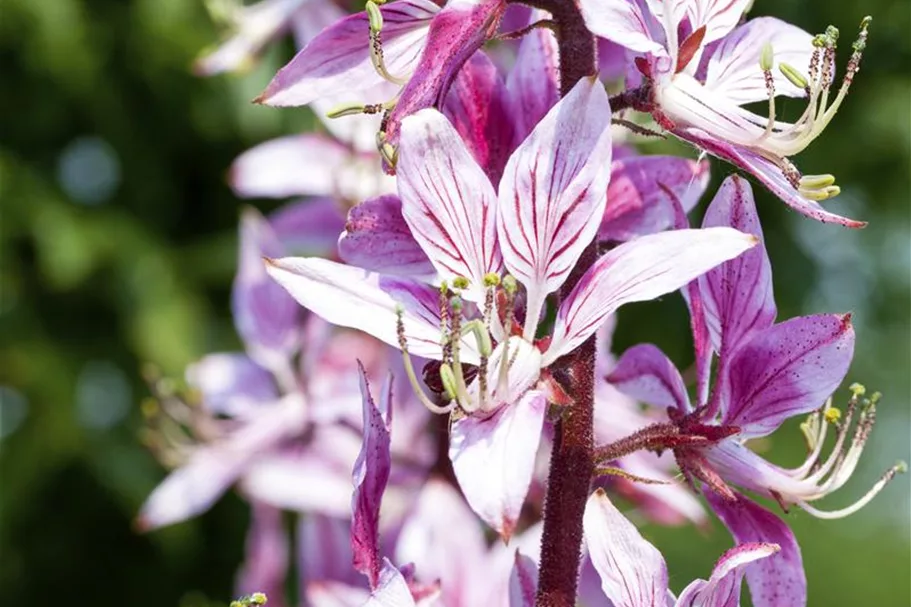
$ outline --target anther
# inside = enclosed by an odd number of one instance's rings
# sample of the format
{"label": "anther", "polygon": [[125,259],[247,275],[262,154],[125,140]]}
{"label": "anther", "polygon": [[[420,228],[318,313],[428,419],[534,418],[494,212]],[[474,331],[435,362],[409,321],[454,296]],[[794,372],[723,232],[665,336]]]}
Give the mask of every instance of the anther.
{"label": "anther", "polygon": [[828,174],[824,174],[822,175],[806,175],[801,177],[799,181],[800,187],[807,189],[821,189],[833,185],[835,182],[835,176]]}
{"label": "anther", "polygon": [[457,393],[456,378],[452,368],[449,364],[445,363],[440,365],[440,378],[447,398],[451,401],[457,401],[458,399]]}
{"label": "anther", "polygon": [[498,274],[492,272],[484,275],[483,279],[483,283],[486,288],[495,287],[500,285],[501,280]]}
{"label": "anther", "polygon": [[467,289],[470,285],[469,279],[463,276],[458,276],[453,279],[453,288],[463,290]]}
{"label": "anther", "polygon": [[827,407],[824,413],[824,417],[826,422],[833,424],[837,423],[841,418],[841,412],[839,408],[833,407]]}
{"label": "anther", "polygon": [[774,51],[771,43],[767,42],[762,47],[760,55],[760,69],[764,72],[772,71],[771,70],[773,66]]}
{"label": "anther", "polygon": [[383,27],[383,16],[376,2],[372,0],[367,0],[365,7],[365,11],[368,17],[369,28],[372,33],[379,33]]}
{"label": "anther", "polygon": [[779,70],[784,77],[797,87],[805,90],[809,85],[807,78],[792,66],[781,61],[778,66]]}

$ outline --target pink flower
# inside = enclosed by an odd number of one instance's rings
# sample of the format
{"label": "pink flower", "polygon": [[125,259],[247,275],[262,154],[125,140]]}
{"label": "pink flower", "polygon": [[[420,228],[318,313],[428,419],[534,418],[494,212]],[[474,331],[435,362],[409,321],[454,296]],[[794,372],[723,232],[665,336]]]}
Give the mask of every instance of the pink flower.
{"label": "pink flower", "polygon": [[[654,114],[659,123],[677,136],[755,175],[763,184],[795,210],[819,220],[858,228],[864,224],[825,211],[817,202],[836,196],[839,191],[831,175],[802,176],[789,159],[807,147],[833,119],[857,71],[867,34],[868,18],[864,22],[841,86],[829,104],[838,31],[830,27],[825,34],[814,37],[792,25],[770,17],[757,18],[738,26],[741,16],[751,3],[747,0],[728,2],[697,0],[689,2],[650,0],[584,0],[581,8],[590,30],[644,56],[636,60],[648,83],[650,97],[642,106]],[[806,113],[793,123],[776,120],[775,96],[808,97]],[[765,118],[740,106],[757,101],[769,102],[769,115]]]}
{"label": "pink flower", "polygon": [[[780,545],[782,553],[764,562],[755,580],[749,577],[755,603],[758,607],[784,606],[765,586],[765,575],[789,586],[787,605],[804,605],[806,592],[799,550],[790,531],[777,517],[736,492],[727,483],[777,500],[785,508],[791,503],[820,518],[836,518],[849,515],[867,503],[901,468],[892,468],[856,504],[834,512],[823,512],[809,504],[841,488],[853,473],[873,425],[876,397],[864,400],[856,393],[841,423],[832,455],[821,458],[828,423],[837,421],[841,414],[826,402],[847,374],[853,353],[854,334],[849,315],[828,314],[800,317],[775,324],[776,309],[772,291],[771,268],[764,247],[757,247],[707,273],[689,287],[699,374],[697,391],[700,407],[692,408],[680,372],[653,344],[641,344],[626,351],[607,379],[621,390],[647,403],[667,408],[674,427],[667,436],[681,469],[691,482],[699,480],[712,490],[708,500],[740,542],[772,541]],[[810,453],[803,465],[789,470],[772,464],[745,446],[746,440],[769,435],[790,417],[811,414],[804,428]],[[731,226],[763,238],[749,185],[739,177],[730,177],[722,186],[705,215],[704,226]],[[719,356],[713,390],[708,394],[709,372],[712,354]],[[860,415],[852,440],[847,440],[853,415]]]}
{"label": "pink flower", "polygon": [[[647,300],[677,289],[705,271],[753,246],[753,239],[728,228],[673,232],[643,237],[615,248],[597,261],[558,308],[553,334],[546,340],[535,339],[547,296],[560,287],[599,227],[591,218],[603,216],[610,169],[609,109],[603,88],[587,78],[551,109],[508,160],[497,192],[449,122],[434,109],[420,112],[404,122],[398,174],[404,220],[437,273],[433,282],[450,284],[441,306],[440,290],[412,279],[378,274],[320,259],[292,258],[269,261],[269,273],[303,305],[333,323],[359,329],[420,356],[441,361],[454,372],[447,388],[450,404],[442,408],[424,399],[430,409],[445,413],[457,407],[470,416],[453,423],[450,458],[471,507],[504,537],[511,533],[529,485],[546,409],[545,393],[536,387],[542,370],[586,340],[623,303]],[[476,365],[482,369],[472,381],[465,380],[462,365]],[[506,270],[525,288],[519,294],[508,278],[500,278]],[[416,390],[423,393],[411,371]],[[524,309],[514,305],[522,297]]]}

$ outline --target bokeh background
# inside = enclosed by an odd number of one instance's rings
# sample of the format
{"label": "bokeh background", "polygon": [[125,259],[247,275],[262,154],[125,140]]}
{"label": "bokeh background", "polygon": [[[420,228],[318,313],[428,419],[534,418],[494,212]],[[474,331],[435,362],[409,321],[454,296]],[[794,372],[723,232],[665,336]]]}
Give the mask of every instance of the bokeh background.
{"label": "bokeh background", "polygon": [[[141,501],[166,473],[137,440],[142,421],[138,403],[148,394],[138,371],[149,360],[176,377],[187,363],[207,352],[239,348],[227,304],[236,255],[236,225],[241,205],[224,183],[230,161],[250,145],[313,125],[306,110],[274,110],[249,103],[293,50],[289,40],[277,46],[247,75],[200,79],[190,74],[191,59],[220,36],[198,0],[0,0],[0,257],[0,597],[14,604],[145,607],[223,605],[229,600],[248,515],[245,504],[230,494],[199,519],[144,536],[130,526]],[[835,173],[844,193],[830,207],[871,223],[864,231],[850,231],[801,219],[762,191],[757,196],[773,263],[780,317],[823,311],[853,311],[859,338],[850,378],[885,393],[873,439],[852,482],[825,505],[836,508],[854,500],[896,459],[909,459],[911,348],[911,182],[911,3],[905,1],[757,0],[752,13],[775,15],[815,32],[835,23],[849,39],[864,12],[875,16],[861,74],[832,127],[798,161],[807,173]],[[789,516],[804,550],[812,606],[908,606],[909,597],[909,482],[906,474],[861,513],[842,521],[818,521],[798,511]],[[676,296],[622,312],[617,349],[645,339],[659,344],[681,364],[690,362],[685,309]],[[652,526],[644,531],[666,553],[674,589],[705,573],[730,540],[724,530],[665,529]],[[793,423],[766,444],[783,464],[799,461],[803,444]],[[716,183],[732,170],[716,163],[713,168]],[[254,201],[262,211],[276,207],[276,201]]]}

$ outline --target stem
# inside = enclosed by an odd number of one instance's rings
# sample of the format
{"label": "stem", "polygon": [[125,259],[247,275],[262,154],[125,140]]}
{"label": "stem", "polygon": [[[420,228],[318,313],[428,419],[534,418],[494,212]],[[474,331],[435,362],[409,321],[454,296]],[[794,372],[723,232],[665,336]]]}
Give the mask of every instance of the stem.
{"label": "stem", "polygon": [[[555,438],[550,463],[545,502],[539,581],[536,599],[537,607],[574,607],[576,599],[583,533],[582,523],[594,468],[594,443],[593,439],[595,340],[594,335],[576,350],[555,363],[555,376],[573,401],[555,427]],[[563,289],[566,295],[581,275],[597,258],[597,246],[594,241],[587,248]]]}
{"label": "stem", "polygon": [[[536,600],[537,607],[574,607],[576,600],[583,531],[582,522],[594,469],[593,446],[595,336],[574,351],[556,362],[553,369],[563,388],[572,399],[572,403],[555,426],[555,439],[551,457],[544,511],[544,521],[539,578]],[[556,25],[560,66],[561,95],[565,96],[582,77],[597,74],[595,38],[587,29],[575,0],[525,0],[525,3],[550,12]],[[594,240],[585,250],[576,266],[561,290],[561,296],[568,295],[584,272],[597,258],[597,245]]]}

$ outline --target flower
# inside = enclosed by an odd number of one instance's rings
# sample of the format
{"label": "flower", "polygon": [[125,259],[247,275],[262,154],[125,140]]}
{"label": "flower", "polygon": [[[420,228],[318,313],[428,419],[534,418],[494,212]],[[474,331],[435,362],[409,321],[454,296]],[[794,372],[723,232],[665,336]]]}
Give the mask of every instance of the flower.
{"label": "flower", "polygon": [[[740,589],[745,570],[751,564],[759,563],[778,552],[779,546],[772,543],[753,543],[741,544],[727,551],[719,558],[708,580],[696,580],[687,585],[678,598],[669,589],[666,563],[658,550],[641,536],[637,530],[614,506],[600,488],[587,501],[583,521],[583,532],[589,558],[600,577],[603,594],[616,607],[652,607],[658,605],[672,605],[676,607],[730,607],[739,604]],[[527,607],[534,605],[532,593],[523,593],[520,600],[512,604]],[[527,575],[531,565],[526,561],[523,565]]]}
{"label": "flower", "polygon": [[[839,419],[826,401],[847,374],[853,352],[854,334],[849,315],[826,314],[800,317],[777,323],[770,264],[764,248],[758,247],[700,277],[688,288],[697,354],[699,404],[695,409],[691,405],[678,369],[655,346],[643,343],[626,351],[608,378],[617,388],[647,403],[667,408],[672,424],[655,426],[640,437],[671,448],[683,473],[690,481],[699,480],[712,490],[708,501],[740,541],[757,541],[772,535],[783,550],[764,565],[791,586],[789,605],[802,605],[806,594],[799,551],[790,531],[777,517],[739,494],[727,483],[775,499],[785,508],[791,503],[822,519],[846,516],[870,501],[901,467],[894,467],[857,503],[836,512],[823,512],[809,504],[841,488],[854,470],[873,425],[876,397],[864,400],[856,393],[843,420],[837,424],[838,434],[833,453],[825,461],[821,457],[826,425]],[[746,440],[770,435],[789,417],[811,414],[805,429],[810,452],[806,462],[793,470],[776,466],[746,447]],[[706,213],[703,227],[726,225],[763,238],[750,189],[745,181],[733,175],[725,181]],[[755,605],[778,605],[760,599],[767,590],[750,580]],[[708,394],[708,376],[712,354],[719,356],[713,390]],[[859,411],[859,419],[850,442],[851,419]]]}
{"label": "flower", "polygon": [[[643,237],[612,249],[590,268],[558,308],[552,336],[537,340],[538,325],[547,295],[560,287],[599,227],[593,217],[603,216],[610,166],[609,107],[604,89],[592,79],[584,79],[542,119],[535,129],[510,156],[497,192],[446,118],[434,110],[424,110],[405,121],[398,175],[404,221],[436,270],[439,289],[412,279],[378,274],[320,259],[292,258],[269,261],[269,273],[304,306],[332,323],[363,330],[414,355],[442,361],[441,376],[450,404],[442,408],[422,397],[429,409],[443,413],[458,408],[469,416],[453,423],[450,458],[471,507],[504,536],[509,536],[528,488],[545,412],[545,393],[534,388],[542,370],[586,340],[623,303],[646,300],[676,289],[713,266],[751,247],[754,239],[728,228],[673,232]],[[463,365],[479,366],[476,380],[466,380]],[[406,355],[406,366],[417,393],[423,394]],[[524,310],[517,306],[517,283],[524,285]],[[500,279],[505,268],[511,276]]]}
{"label": "flower", "polygon": [[[190,366],[185,374],[190,391],[178,391],[171,381],[155,379],[151,384],[158,401],[146,404],[151,426],[146,436],[157,456],[174,470],[152,493],[140,511],[138,525],[147,530],[178,522],[204,511],[235,482],[263,516],[263,528],[268,530],[269,507],[347,517],[350,486],[346,478],[360,441],[354,429],[360,424],[357,372],[349,353],[356,349],[372,374],[389,360],[387,347],[365,336],[349,332],[332,332],[326,322],[314,316],[304,317],[297,303],[266,275],[260,258],[264,252],[284,250],[273,230],[286,215],[279,213],[270,223],[250,209],[242,220],[240,264],[233,294],[233,312],[247,352],[211,354]],[[426,414],[422,408],[409,407],[406,400],[401,409],[401,445],[395,445],[396,454],[411,462],[398,478],[396,491],[424,475],[431,447],[420,435]],[[307,490],[308,484],[321,483],[320,492]]]}
{"label": "flower", "polygon": [[[792,25],[771,17],[758,18],[736,26],[751,1],[717,2],[713,0],[678,2],[611,0],[583,0],[581,9],[590,30],[644,56],[635,61],[647,80],[649,97],[642,105],[671,133],[753,174],[788,205],[806,216],[855,228],[865,224],[825,211],[817,202],[836,196],[840,191],[831,175],[803,176],[789,159],[807,147],[832,120],[858,71],[870,19],[864,19],[840,88],[830,104],[838,30],[832,27],[816,38]],[[808,97],[806,112],[794,123],[776,119],[775,96]],[[740,106],[757,101],[768,101],[770,114],[765,118]]]}

